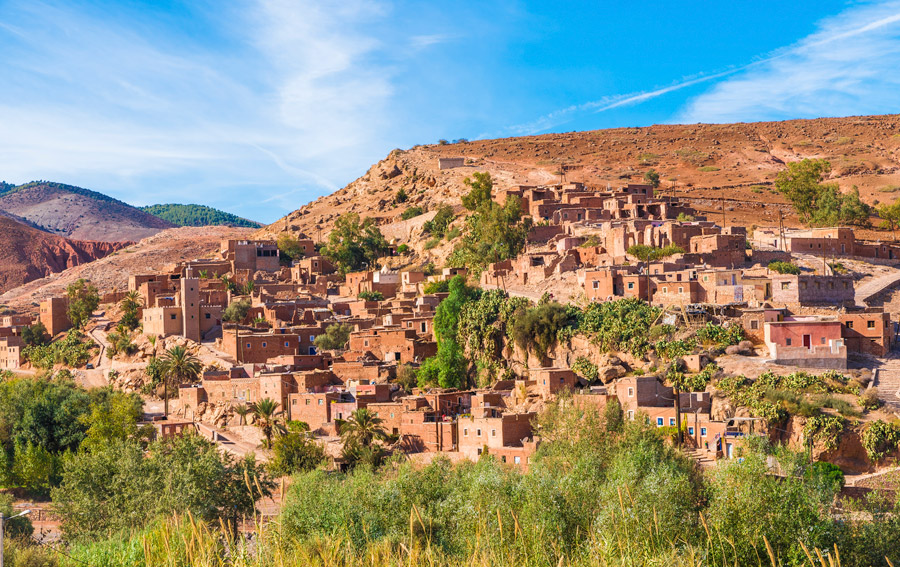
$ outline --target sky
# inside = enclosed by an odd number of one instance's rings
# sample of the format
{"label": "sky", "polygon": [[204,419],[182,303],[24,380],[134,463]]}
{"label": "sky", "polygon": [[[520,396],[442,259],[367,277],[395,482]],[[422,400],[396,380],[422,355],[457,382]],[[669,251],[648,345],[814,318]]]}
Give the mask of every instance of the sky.
{"label": "sky", "polygon": [[86,1],[0,0],[0,180],[16,183],[44,179],[86,187],[134,204],[202,203],[262,222],[271,222],[319,196],[333,192],[363,174],[393,149],[446,140],[502,137],[662,123],[734,122],[900,112],[900,1],[707,2],[701,0],[625,2],[608,0],[554,2],[491,0],[442,2],[361,0],[154,0]]}

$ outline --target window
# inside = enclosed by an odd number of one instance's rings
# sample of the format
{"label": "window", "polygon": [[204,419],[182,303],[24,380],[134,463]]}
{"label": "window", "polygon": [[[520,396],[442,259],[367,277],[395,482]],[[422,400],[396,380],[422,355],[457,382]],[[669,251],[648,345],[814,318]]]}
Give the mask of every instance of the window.
{"label": "window", "polygon": [[707,428],[705,427],[701,427],[700,432],[701,432],[701,436],[703,437],[707,436]]}
{"label": "window", "polygon": [[679,287],[678,289],[678,293],[680,294],[684,292],[684,288],[683,287]]}
{"label": "window", "polygon": [[305,400],[305,405],[310,405],[311,400],[310,399],[306,399],[308,400]]}
{"label": "window", "polygon": [[211,318],[211,314],[210,313],[206,313],[205,315],[205,319],[209,319]]}
{"label": "window", "polygon": [[792,339],[790,338],[786,338],[786,346],[791,346],[792,342]]}
{"label": "window", "polygon": [[466,428],[464,428],[463,433],[464,437],[467,437],[468,435],[468,429]]}
{"label": "window", "polygon": [[633,282],[629,282],[627,287],[628,289],[632,289],[634,288],[634,284]]}
{"label": "window", "polygon": [[494,429],[491,430],[491,435],[492,437],[496,437],[496,430]]}
{"label": "window", "polygon": [[634,420],[635,412],[634,410],[628,410],[627,415],[628,413],[628,419],[633,421]]}
{"label": "window", "polygon": [[312,342],[314,342],[315,338],[315,335],[310,335],[309,337],[309,341]]}
{"label": "window", "polygon": [[634,397],[634,389],[633,387],[629,387],[627,390],[627,395],[629,398]]}
{"label": "window", "polygon": [[506,463],[507,461],[507,459],[505,455],[503,456],[501,456],[501,461],[502,463]]}
{"label": "window", "polygon": [[663,288],[663,293],[666,294],[668,293],[668,288],[666,287]]}
{"label": "window", "polygon": [[675,418],[669,418],[669,425],[671,426],[675,426],[676,422]]}
{"label": "window", "polygon": [[826,337],[822,336],[824,337],[821,337],[821,344],[826,344],[827,340],[826,342]]}
{"label": "window", "polygon": [[481,429],[476,429],[476,436],[480,437],[481,435]]}
{"label": "window", "polygon": [[790,289],[790,282],[781,282],[781,288],[782,290],[786,290]]}
{"label": "window", "polygon": [[171,320],[175,320],[176,318],[176,314],[171,314],[170,317]]}
{"label": "window", "polygon": [[754,319],[750,321],[750,329],[753,330],[758,330],[759,326],[759,321]]}
{"label": "window", "polygon": [[518,456],[514,456],[514,463],[516,464],[520,464],[521,460],[522,459]]}
{"label": "window", "polygon": [[285,341],[284,345],[285,347],[289,347],[289,342],[287,341]]}
{"label": "window", "polygon": [[267,342],[263,341],[265,342],[262,342],[262,348],[266,348],[267,346]]}
{"label": "window", "polygon": [[691,436],[695,435],[694,434],[694,427],[689,427],[688,430],[688,434]]}
{"label": "window", "polygon": [[871,320],[869,321],[867,321],[867,328],[871,328],[869,329],[875,328],[875,321]]}
{"label": "window", "polygon": [[318,405],[323,405],[323,400],[321,399],[318,400]]}
{"label": "window", "polygon": [[425,322],[421,322],[421,326],[420,328],[423,333],[427,331],[427,323]]}
{"label": "window", "polygon": [[664,420],[662,417],[658,417],[657,420],[657,426],[662,427],[664,424]]}
{"label": "window", "polygon": [[251,343],[246,343],[246,347],[247,349],[251,349]]}
{"label": "window", "polygon": [[594,289],[599,289],[599,281],[595,280],[592,283],[593,290]]}
{"label": "window", "polygon": [[851,321],[847,321],[846,324],[847,328],[849,329],[853,329],[853,322]]}

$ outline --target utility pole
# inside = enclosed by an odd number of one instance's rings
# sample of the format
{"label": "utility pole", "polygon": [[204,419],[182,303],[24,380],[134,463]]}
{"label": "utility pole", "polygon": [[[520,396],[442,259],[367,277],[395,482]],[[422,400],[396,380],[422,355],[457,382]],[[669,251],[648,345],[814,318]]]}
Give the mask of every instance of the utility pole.
{"label": "utility pole", "polygon": [[10,517],[6,517],[0,512],[0,567],[3,567],[4,563],[4,537],[5,527],[7,522],[12,519],[30,514],[31,510],[24,510],[24,511],[14,515]]}
{"label": "utility pole", "polygon": [[680,392],[676,384],[673,384],[674,401],[676,417],[676,445],[680,447],[683,445],[683,440],[681,424]]}
{"label": "utility pole", "polygon": [[725,229],[727,225],[726,220],[726,214],[724,197],[720,197],[721,202],[722,212],[723,219],[722,228]]}

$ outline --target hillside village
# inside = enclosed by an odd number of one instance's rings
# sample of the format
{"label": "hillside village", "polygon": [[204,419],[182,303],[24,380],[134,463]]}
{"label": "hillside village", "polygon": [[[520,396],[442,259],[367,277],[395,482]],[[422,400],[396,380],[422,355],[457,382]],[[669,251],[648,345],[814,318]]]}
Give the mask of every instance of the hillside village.
{"label": "hillside village", "polygon": [[[163,438],[195,430],[234,454],[267,454],[265,432],[249,408],[275,403],[273,415],[286,424],[302,422],[338,470],[358,459],[341,433],[348,420],[373,419],[383,432],[376,451],[428,462],[436,455],[475,461],[485,453],[524,471],[543,440],[536,418],[547,404],[563,398],[603,414],[619,411],[626,420],[646,420],[704,467],[741,456],[744,444],[759,434],[811,449],[819,459],[835,463],[848,474],[872,473],[898,456],[896,443],[874,455],[865,434],[874,422],[891,422],[900,410],[900,370],[892,355],[898,327],[890,312],[890,292],[900,281],[900,243],[862,239],[848,227],[739,226],[700,212],[648,181],[593,186],[580,181],[532,185],[488,183],[486,211],[516,203],[522,217],[524,250],[513,257],[479,266],[416,265],[410,245],[384,240],[379,256],[365,269],[348,270],[327,246],[340,241],[306,233],[287,240],[224,239],[216,256],[180,261],[159,271],[130,274],[127,289],[100,289],[97,309],[86,321],[84,338],[99,345],[72,374],[85,385],[111,384],[126,392],[141,392],[148,401],[145,419]],[[52,338],[72,329],[70,293],[41,301],[37,312],[6,313],[0,320],[0,370],[31,373],[26,332],[39,321]],[[198,371],[181,376],[155,377],[149,368],[173,348],[183,348],[199,362]],[[466,357],[457,375],[439,366],[450,359],[448,341],[460,345]],[[447,317],[461,318],[452,337],[447,334]],[[463,158],[443,161],[439,167],[463,167]],[[134,331],[120,324],[132,316]],[[792,411],[803,400],[805,411]]]}

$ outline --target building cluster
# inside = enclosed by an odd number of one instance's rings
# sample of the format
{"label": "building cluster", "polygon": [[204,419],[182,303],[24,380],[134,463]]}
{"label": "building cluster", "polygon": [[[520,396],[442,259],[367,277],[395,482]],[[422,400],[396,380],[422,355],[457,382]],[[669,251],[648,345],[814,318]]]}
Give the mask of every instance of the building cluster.
{"label": "building cluster", "polygon": [[[299,241],[305,255],[286,266],[274,241],[230,240],[222,242],[219,257],[181,262],[157,273],[132,275],[127,288],[140,294],[142,333],[158,337],[181,336],[218,351],[229,368],[205,370],[199,383],[180,386],[181,417],[194,420],[212,407],[227,407],[270,398],[279,402],[288,419],[306,422],[317,435],[334,437],[353,412],[365,408],[376,414],[403,451],[414,452],[453,452],[472,459],[485,452],[524,468],[540,443],[532,402],[553,400],[561,390],[576,390],[575,402],[599,410],[616,398],[629,418],[642,414],[659,427],[673,427],[681,418],[689,445],[728,457],[741,430],[737,421],[714,418],[708,392],[675,393],[654,376],[621,376],[605,386],[589,386],[568,367],[530,368],[527,375],[480,390],[405,390],[396,382],[401,364],[419,365],[438,351],[433,327],[436,310],[446,293],[423,293],[427,283],[466,274],[466,270],[447,268],[436,274],[386,269],[340,274],[310,239]],[[656,197],[650,184],[598,189],[577,182],[550,186],[515,186],[494,195],[500,201],[515,195],[535,222],[528,235],[528,250],[514,259],[492,264],[479,276],[482,287],[503,289],[534,285],[571,271],[588,301],[638,298],[680,313],[712,306],[728,313],[754,343],[766,348],[773,363],[820,368],[846,368],[848,352],[885,356],[892,348],[896,329],[887,312],[857,308],[853,277],[834,273],[823,260],[823,269],[792,274],[775,273],[766,267],[773,261],[790,261],[793,255],[894,259],[900,247],[857,241],[851,229],[797,231],[757,228],[749,238],[744,227],[726,227],[701,217],[678,200]],[[0,369],[22,365],[20,327],[31,323],[31,317],[7,316],[0,320]],[[65,297],[41,302],[39,318],[54,336],[68,327]],[[316,341],[333,325],[347,325],[350,337],[345,349],[320,351]],[[628,251],[637,244],[660,249],[677,245],[681,252],[646,262]],[[239,301],[248,306],[242,320],[225,321],[230,306]],[[690,371],[701,371],[700,357],[686,357]],[[360,299],[368,293],[384,297],[378,301]]]}

